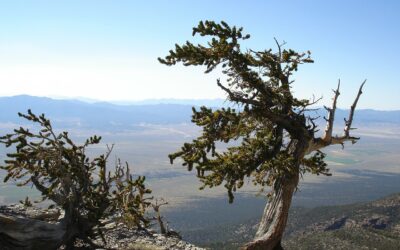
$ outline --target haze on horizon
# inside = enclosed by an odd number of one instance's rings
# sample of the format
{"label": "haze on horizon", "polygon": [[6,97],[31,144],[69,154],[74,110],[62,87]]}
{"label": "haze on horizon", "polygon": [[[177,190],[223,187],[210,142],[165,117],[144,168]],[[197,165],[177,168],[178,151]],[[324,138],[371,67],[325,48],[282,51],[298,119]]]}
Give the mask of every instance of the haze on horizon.
{"label": "haze on horizon", "polygon": [[400,37],[400,32],[398,28],[400,5],[399,1],[336,1],[332,2],[298,1],[277,2],[256,0],[243,2],[223,1],[155,1],[149,2],[127,1],[48,1],[17,1],[0,1],[0,96],[7,96],[25,94],[39,96],[74,98],[78,97],[106,101],[129,101],[149,99],[207,99],[224,98],[223,92],[216,85],[216,78],[221,77],[218,73],[205,75],[200,68],[167,67],[158,63],[157,57],[165,56],[175,43],[182,43],[191,38],[192,27],[202,20],[224,20],[231,25],[241,26],[253,37],[242,47],[261,50],[275,47],[273,37],[287,42],[286,48],[292,48],[299,51],[311,50],[314,64],[300,66],[299,71],[295,76],[294,90],[298,97],[307,98],[324,96],[321,105],[330,103],[331,89],[336,86],[338,77],[342,82],[340,108],[346,108],[350,106],[359,85],[364,79],[368,79],[359,107],[386,110],[400,109],[400,102],[396,99],[400,89],[397,78]]}

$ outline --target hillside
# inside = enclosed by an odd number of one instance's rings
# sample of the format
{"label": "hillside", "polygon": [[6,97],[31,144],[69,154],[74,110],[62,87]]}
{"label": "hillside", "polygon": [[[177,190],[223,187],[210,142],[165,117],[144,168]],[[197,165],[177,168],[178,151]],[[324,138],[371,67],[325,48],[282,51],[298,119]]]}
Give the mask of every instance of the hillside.
{"label": "hillside", "polygon": [[285,243],[286,249],[400,249],[400,194],[396,194],[386,198],[368,203],[342,206],[324,207],[320,207],[309,210],[301,211],[292,214],[287,230],[288,239]]}
{"label": "hillside", "polygon": [[[296,207],[292,208],[283,245],[285,249],[386,249],[400,249],[400,193],[375,201],[366,203],[359,203],[350,205],[309,208]],[[256,229],[256,224],[258,219],[254,218],[246,223],[240,224],[222,225],[212,231],[207,232],[210,240],[203,239],[203,245],[196,240],[192,241],[202,246],[214,249],[236,249],[245,242],[252,239]]]}

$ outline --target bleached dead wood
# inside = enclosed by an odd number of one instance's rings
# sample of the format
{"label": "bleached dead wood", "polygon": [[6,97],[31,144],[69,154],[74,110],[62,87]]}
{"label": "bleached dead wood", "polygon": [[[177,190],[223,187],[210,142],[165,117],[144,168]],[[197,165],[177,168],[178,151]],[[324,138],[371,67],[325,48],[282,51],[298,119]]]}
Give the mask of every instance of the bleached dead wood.
{"label": "bleached dead wood", "polygon": [[325,118],[327,123],[326,126],[325,131],[323,136],[318,138],[314,138],[310,143],[308,148],[305,154],[308,154],[314,151],[319,150],[330,145],[339,144],[343,146],[346,141],[350,141],[354,144],[361,138],[355,137],[350,135],[350,130],[355,129],[352,126],[353,119],[356,107],[359,99],[362,93],[362,89],[366,81],[365,79],[359,89],[355,99],[350,109],[348,118],[345,121],[344,133],[340,137],[339,135],[333,136],[332,135],[334,123],[337,99],[340,94],[339,90],[340,86],[340,80],[337,88],[334,92],[332,107],[325,107],[328,113],[328,117]]}
{"label": "bleached dead wood", "polygon": [[60,246],[61,243],[66,231],[61,223],[55,223],[55,224],[31,218],[26,218],[10,215],[0,214],[0,249],[15,249],[19,250],[38,249],[55,249]]}

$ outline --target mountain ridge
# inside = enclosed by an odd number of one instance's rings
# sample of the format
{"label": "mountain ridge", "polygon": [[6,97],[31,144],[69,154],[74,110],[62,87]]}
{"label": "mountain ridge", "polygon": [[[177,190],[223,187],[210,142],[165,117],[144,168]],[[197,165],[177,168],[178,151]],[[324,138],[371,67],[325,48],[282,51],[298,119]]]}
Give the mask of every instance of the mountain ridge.
{"label": "mountain ridge", "polygon": [[[0,122],[18,122],[17,112],[26,112],[28,108],[37,113],[45,113],[50,119],[54,118],[59,119],[66,117],[70,119],[75,118],[88,122],[91,118],[93,122],[87,125],[95,125],[104,123],[104,120],[130,124],[147,123],[190,123],[193,106],[198,107],[196,104],[168,104],[164,103],[154,104],[132,105],[118,105],[106,102],[89,103],[77,100],[70,99],[66,100],[54,99],[47,97],[40,97],[25,95],[20,95],[9,97],[0,97]],[[400,110],[384,111],[369,109],[360,109],[356,111],[355,123],[385,123],[400,124]],[[341,109],[337,109],[337,120],[341,122],[341,118],[347,116],[348,110]],[[308,113],[313,116],[319,116],[322,118],[325,114],[325,110],[318,107],[316,111]],[[102,125],[110,125],[109,123]]]}

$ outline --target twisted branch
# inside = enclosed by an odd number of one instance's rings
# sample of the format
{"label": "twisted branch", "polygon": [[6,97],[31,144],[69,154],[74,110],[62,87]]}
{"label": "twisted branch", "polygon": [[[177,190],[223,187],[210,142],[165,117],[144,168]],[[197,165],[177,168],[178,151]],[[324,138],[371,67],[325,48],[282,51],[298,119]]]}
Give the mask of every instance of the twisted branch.
{"label": "twisted branch", "polygon": [[354,144],[361,138],[355,137],[350,135],[350,130],[355,129],[351,127],[352,125],[354,115],[357,104],[360,97],[362,93],[362,89],[366,81],[364,80],[359,89],[356,97],[350,109],[349,115],[348,119],[344,119],[345,123],[344,134],[341,136],[332,136],[333,127],[334,119],[336,108],[337,99],[340,94],[339,90],[340,84],[340,80],[336,90],[334,90],[335,95],[334,93],[332,108],[324,107],[328,112],[328,118],[324,118],[327,122],[324,135],[319,138],[315,138],[310,145],[306,153],[307,154],[325,147],[336,144],[341,144],[344,148],[344,142],[350,141]]}

